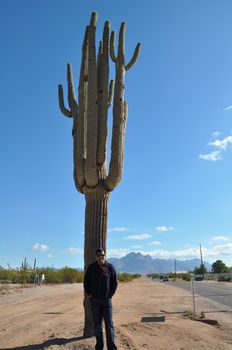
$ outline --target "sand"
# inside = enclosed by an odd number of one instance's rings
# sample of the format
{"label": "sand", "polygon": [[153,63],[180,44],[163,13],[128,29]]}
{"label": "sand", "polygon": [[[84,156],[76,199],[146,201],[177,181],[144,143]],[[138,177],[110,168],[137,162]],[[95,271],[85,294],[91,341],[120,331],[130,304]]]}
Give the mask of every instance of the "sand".
{"label": "sand", "polygon": [[[145,277],[130,282],[120,283],[116,294],[113,299],[116,341],[119,350],[129,349],[134,350],[143,349],[152,350],[156,349],[189,350],[199,349],[222,350],[232,349],[232,315],[226,307],[202,297],[196,296],[196,307],[197,315],[204,311],[202,322],[183,317],[183,312],[193,310],[191,293],[175,287],[173,283],[169,283],[154,281]],[[95,341],[94,337],[86,339],[82,339],[83,323],[83,284],[64,284],[62,285],[44,285],[25,289],[7,287],[0,295],[0,349],[25,350],[48,349],[70,349],[75,350],[94,349]],[[216,325],[206,324],[204,320],[217,322]]]}

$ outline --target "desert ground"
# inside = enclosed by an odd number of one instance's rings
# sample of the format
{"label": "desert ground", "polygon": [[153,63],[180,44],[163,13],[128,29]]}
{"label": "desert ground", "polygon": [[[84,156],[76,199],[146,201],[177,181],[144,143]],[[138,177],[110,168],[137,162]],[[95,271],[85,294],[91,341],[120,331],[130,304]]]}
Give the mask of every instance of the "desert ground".
{"label": "desert ground", "polygon": [[[202,297],[196,296],[196,311],[199,316],[202,312],[203,319],[194,320],[183,315],[187,311],[188,316],[193,308],[191,292],[185,291],[173,286],[174,283],[155,282],[145,276],[131,282],[120,283],[116,294],[113,299],[116,340],[119,350],[129,349],[134,350],[143,349],[148,350],[161,349],[165,350],[172,349],[185,350],[200,349],[221,350],[232,349],[232,314],[229,309],[222,305]],[[94,337],[86,339],[82,339],[83,321],[83,284],[65,284],[63,285],[45,285],[21,289],[1,286],[0,305],[0,349],[17,350],[60,349],[70,349],[75,350],[94,349],[95,341]]]}

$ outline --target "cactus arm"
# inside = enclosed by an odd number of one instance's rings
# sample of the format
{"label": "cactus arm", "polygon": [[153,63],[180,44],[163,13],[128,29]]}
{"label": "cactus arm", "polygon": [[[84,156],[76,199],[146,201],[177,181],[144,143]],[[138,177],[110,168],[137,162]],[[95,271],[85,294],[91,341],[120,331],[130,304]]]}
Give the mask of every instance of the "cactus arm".
{"label": "cactus arm", "polygon": [[98,177],[96,164],[98,127],[97,112],[97,76],[96,57],[95,38],[96,26],[97,14],[93,12],[90,24],[88,30],[88,79],[87,94],[88,92],[87,101],[88,108],[87,113],[87,120],[86,141],[86,151],[87,151],[85,163],[85,175],[86,185],[91,188],[96,186],[98,182]]}
{"label": "cactus arm", "polygon": [[114,118],[113,132],[111,150],[111,158],[109,168],[109,173],[106,179],[105,178],[104,186],[106,190],[111,191],[116,187],[121,180],[122,176],[124,156],[124,145],[125,135],[127,116],[128,108],[125,100],[123,103],[123,114],[118,118]]}
{"label": "cactus arm", "polygon": [[99,43],[98,53],[97,62],[97,84],[99,88],[100,91],[101,85],[101,75],[102,59],[103,43],[101,40]]}
{"label": "cactus arm", "polygon": [[125,39],[125,23],[122,23],[120,28],[118,46],[118,54],[116,62],[116,72],[114,93],[113,108],[113,127],[112,134],[111,153],[111,157],[109,167],[109,172],[107,177],[105,181],[105,188],[110,191],[114,189],[120,181],[122,176],[123,163],[124,145],[124,138],[126,122],[127,117],[124,100],[124,91],[125,69],[124,45]]}
{"label": "cactus arm", "polygon": [[102,127],[104,129],[106,125],[105,124],[103,119],[105,115],[104,113],[104,109],[103,100],[104,102],[103,91],[104,93],[103,80],[102,70],[103,64],[103,41],[100,41],[99,46],[98,52],[97,67],[97,106],[98,112],[97,110],[98,120],[98,134],[97,155],[97,164],[99,171],[101,166],[101,165],[104,161],[104,139]]}
{"label": "cactus arm", "polygon": [[96,27],[98,16],[97,12],[92,12],[90,22],[90,26],[97,28]]}
{"label": "cactus arm", "polygon": [[74,137],[73,146],[73,150],[74,172],[74,180],[76,187],[79,192],[82,192],[82,187],[84,183],[83,170],[83,166],[80,166],[80,162],[78,162],[78,160],[80,152],[78,145],[78,136],[77,138],[79,126],[78,123],[78,107],[75,96],[73,79],[72,68],[71,64],[67,64],[67,71],[68,93],[68,100],[71,112],[73,119],[73,139]]}
{"label": "cactus arm", "polygon": [[106,145],[108,129],[107,128],[108,105],[109,95],[108,97],[109,74],[109,39],[110,23],[107,21],[104,26],[102,43],[99,47],[98,74],[98,135],[97,161],[99,169],[102,166],[106,159]]}
{"label": "cactus arm", "polygon": [[87,71],[88,69],[88,61],[87,63],[88,56],[87,51],[87,47],[88,25],[86,29],[82,47],[82,59],[81,63],[79,80],[78,91],[78,109],[77,118],[73,122],[73,128],[74,132],[73,139],[73,144],[74,170],[73,175],[76,188],[79,192],[83,193],[83,186],[85,183],[85,137],[84,133],[85,129],[85,124],[87,100],[87,95],[88,75]]}
{"label": "cactus arm", "polygon": [[132,58],[129,63],[125,66],[125,70],[127,71],[133,66],[137,59],[139,55],[141,50],[141,46],[139,42],[136,47],[133,55]]}
{"label": "cactus arm", "polygon": [[119,61],[116,65],[116,74],[113,105],[113,127],[112,134],[111,153],[111,157],[109,167],[109,173],[105,181],[105,188],[111,191],[115,188],[120,181],[122,176],[123,165],[124,145],[124,137],[126,124],[127,114],[126,115],[127,110],[124,99],[124,80],[125,70],[123,65]]}
{"label": "cactus arm", "polygon": [[127,121],[128,107],[126,101],[124,100],[125,78],[125,71],[129,69],[135,62],[138,56],[140,49],[140,44],[137,45],[134,53],[132,58],[129,63],[125,67],[125,31],[126,27],[125,23],[121,23],[119,34],[118,49],[117,58],[115,57],[114,50],[114,35],[111,34],[111,39],[110,48],[111,58],[115,63],[116,69],[115,88],[113,104],[113,128],[112,133],[111,156],[109,168],[109,173],[104,183],[105,184],[105,188],[111,191],[115,188],[120,181],[122,176],[123,163],[124,155],[124,144],[126,121]]}
{"label": "cactus arm", "polygon": [[83,148],[78,137],[80,130],[79,132],[80,127],[78,124],[79,111],[77,111],[77,115],[74,116],[73,121],[73,158],[74,168],[73,175],[76,188],[80,193],[83,193],[83,187],[85,182],[84,175],[84,160],[82,154],[82,150]]}
{"label": "cactus arm", "polygon": [[85,151],[86,142],[85,138],[86,138],[85,132],[84,132],[86,128],[87,110],[87,97],[88,75],[88,58],[87,43],[88,31],[88,27],[87,25],[86,29],[82,47],[82,58],[80,72],[78,91],[79,110],[78,111],[78,135],[80,155],[82,159],[86,159],[86,149]]}
{"label": "cactus arm", "polygon": [[77,130],[78,123],[78,119],[74,117],[73,122],[73,131],[74,129],[73,138],[73,161],[74,165],[73,176],[75,185],[78,192],[83,193],[83,187],[85,182],[84,175],[84,164],[83,159],[81,156],[80,149],[79,145],[78,132],[77,132],[79,128]]}
{"label": "cactus arm", "polygon": [[68,92],[68,101],[70,110],[67,109],[64,104],[63,92],[63,88],[61,84],[58,86],[58,90],[59,102],[60,109],[65,116],[69,117],[73,117],[77,112],[78,107],[77,104],[75,97],[73,80],[72,75],[72,67],[69,63],[67,66],[67,72]]}
{"label": "cactus arm", "polygon": [[115,54],[114,46],[115,42],[115,31],[112,31],[110,38],[110,56],[113,62],[115,63],[117,62],[117,58]]}
{"label": "cactus arm", "polygon": [[73,79],[72,68],[71,64],[67,64],[67,73],[68,91],[68,100],[71,112],[73,113],[71,114],[76,114],[77,112],[77,104],[75,96],[74,87]]}
{"label": "cactus arm", "polygon": [[64,104],[63,92],[63,88],[61,84],[59,84],[58,87],[58,92],[59,102],[59,106],[61,111],[65,116],[70,118],[72,117],[71,112],[71,111],[66,108]]}
{"label": "cactus arm", "polygon": [[114,91],[114,80],[112,80],[110,81],[109,92],[108,106],[109,108],[112,104],[113,97]]}
{"label": "cactus arm", "polygon": [[117,62],[122,65],[125,66],[125,47],[124,49],[125,43],[125,34],[126,24],[123,22],[120,27],[119,36],[118,49],[118,53]]}

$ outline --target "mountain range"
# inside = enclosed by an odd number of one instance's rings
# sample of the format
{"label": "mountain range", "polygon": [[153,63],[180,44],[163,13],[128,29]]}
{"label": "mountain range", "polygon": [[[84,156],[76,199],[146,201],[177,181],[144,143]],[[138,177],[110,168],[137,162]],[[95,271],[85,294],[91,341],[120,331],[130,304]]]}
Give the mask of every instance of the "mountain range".
{"label": "mountain range", "polygon": [[[139,253],[132,252],[127,255],[121,258],[110,258],[106,260],[113,264],[117,272],[122,272],[143,274],[156,273],[161,273],[176,272],[182,272],[193,271],[195,267],[199,267],[201,263],[201,260],[196,258],[192,259],[185,260],[163,259],[158,258],[154,259],[149,255],[143,255]],[[204,264],[207,270],[211,270],[211,264],[204,261]]]}

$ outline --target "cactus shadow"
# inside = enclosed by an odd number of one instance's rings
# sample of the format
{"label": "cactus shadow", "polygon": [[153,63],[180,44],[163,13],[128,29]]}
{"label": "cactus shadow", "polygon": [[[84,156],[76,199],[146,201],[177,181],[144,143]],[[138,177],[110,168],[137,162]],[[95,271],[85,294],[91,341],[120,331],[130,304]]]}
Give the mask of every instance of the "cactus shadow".
{"label": "cactus shadow", "polygon": [[38,344],[28,345],[21,346],[17,347],[4,348],[0,348],[0,350],[41,350],[50,346],[55,345],[63,345],[85,339],[87,338],[84,336],[77,336],[79,337],[65,338],[56,338],[50,339]]}

